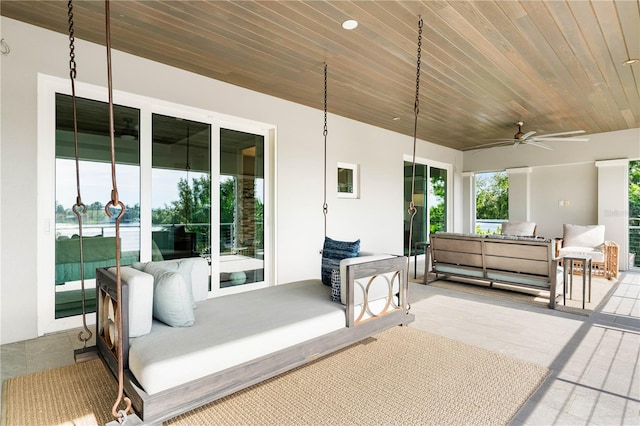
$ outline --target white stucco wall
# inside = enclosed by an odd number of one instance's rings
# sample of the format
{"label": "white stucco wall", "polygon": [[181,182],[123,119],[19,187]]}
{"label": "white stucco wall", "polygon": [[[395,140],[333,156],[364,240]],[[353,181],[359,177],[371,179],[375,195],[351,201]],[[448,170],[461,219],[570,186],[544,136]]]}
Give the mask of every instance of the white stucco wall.
{"label": "white stucco wall", "polygon": [[[275,125],[277,129],[276,177],[277,181],[276,231],[278,251],[276,255],[278,283],[319,276],[320,264],[319,250],[324,236],[322,208],[323,198],[323,115],[321,111],[227,84],[120,52],[114,51],[112,55],[114,89]],[[0,236],[0,344],[37,337],[37,318],[35,257],[38,232],[44,232],[36,214],[38,171],[36,167],[37,129],[37,73],[68,79],[68,40],[66,36],[2,17],[1,21],[3,38],[11,45],[11,54],[2,58],[0,90],[1,114],[0,153]],[[328,234],[337,239],[361,238],[365,250],[401,253],[403,241],[403,156],[412,153],[412,138],[329,114],[328,163]],[[78,81],[106,87],[106,48],[76,39],[76,59],[78,66]],[[454,165],[453,193],[454,229],[460,229],[462,219],[457,208],[461,199],[462,152],[420,141],[417,156]],[[334,169],[338,161],[360,164],[360,196],[358,200],[336,199]],[[318,68],[323,67],[319,57]]]}
{"label": "white stucco wall", "polygon": [[588,135],[589,142],[550,142],[553,151],[527,146],[521,146],[514,150],[510,147],[492,149],[479,152],[464,152],[464,172],[496,171],[512,168],[531,168],[529,191],[530,220],[537,223],[537,235],[548,237],[561,237],[563,223],[587,225],[600,223],[606,225],[606,238],[616,241],[620,246],[620,267],[625,270],[628,250],[628,221],[623,216],[628,210],[627,180],[623,178],[626,173],[626,167],[620,167],[614,177],[603,182],[599,179],[597,163],[607,160],[622,160],[621,163],[640,159],[640,128]]}

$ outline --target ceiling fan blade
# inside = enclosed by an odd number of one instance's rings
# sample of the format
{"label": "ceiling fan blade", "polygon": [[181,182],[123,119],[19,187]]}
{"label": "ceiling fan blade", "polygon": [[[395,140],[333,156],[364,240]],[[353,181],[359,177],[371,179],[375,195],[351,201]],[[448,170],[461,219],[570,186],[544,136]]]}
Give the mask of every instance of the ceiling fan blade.
{"label": "ceiling fan blade", "polygon": [[522,140],[525,140],[536,133],[536,131],[530,131],[526,133],[521,137],[518,139]]}
{"label": "ceiling fan blade", "polygon": [[548,150],[553,151],[553,147],[552,149],[550,146],[540,143],[536,141],[528,140],[530,141],[522,142],[525,144],[534,146],[540,148]]}
{"label": "ceiling fan blade", "polygon": [[532,140],[537,141],[568,141],[581,142],[585,142],[589,141],[589,138],[581,137],[568,137],[564,138],[560,137],[537,137]]}
{"label": "ceiling fan blade", "polygon": [[545,134],[537,136],[537,138],[551,137],[558,136],[576,134],[581,134],[586,132],[583,130],[577,130],[573,131],[561,132],[549,134]]}
{"label": "ceiling fan blade", "polygon": [[499,139],[489,143],[479,145],[475,148],[485,148],[497,146],[508,146],[516,142],[516,140],[512,139]]}

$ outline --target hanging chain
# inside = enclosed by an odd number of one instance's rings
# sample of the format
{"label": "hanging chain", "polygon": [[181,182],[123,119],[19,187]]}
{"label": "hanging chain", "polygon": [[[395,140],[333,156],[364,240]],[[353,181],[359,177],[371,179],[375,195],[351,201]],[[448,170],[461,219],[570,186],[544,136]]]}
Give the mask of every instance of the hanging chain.
{"label": "hanging chain", "polygon": [[76,203],[72,206],[72,210],[77,219],[78,223],[79,256],[80,266],[81,296],[81,304],[83,328],[78,335],[78,340],[82,342],[85,349],[88,341],[90,340],[93,334],[87,325],[86,316],[86,299],[84,269],[83,232],[82,216],[86,214],[87,209],[86,205],[82,202],[80,186],[78,130],[77,115],[77,107],[75,87],[75,81],[77,74],[77,70],[75,58],[75,44],[72,0],[68,1],[68,8],[69,54],[70,58],[69,63],[72,99],[73,128],[75,156],[76,192]]}
{"label": "hanging chain", "polygon": [[[112,208],[119,208],[120,210],[115,218],[116,272],[117,305],[116,308],[117,343],[118,377],[118,393],[117,398],[112,408],[112,415],[122,423],[126,421],[126,413],[131,410],[131,400],[124,396],[124,368],[123,351],[122,328],[122,293],[121,270],[120,224],[120,222],[125,213],[126,209],[124,203],[119,200],[116,177],[115,147],[114,128],[114,114],[112,76],[111,49],[110,22],[110,13],[109,0],[105,0],[105,16],[107,60],[108,96],[109,114],[110,134],[111,168],[112,186],[111,199],[105,206],[105,212],[110,219],[113,215]],[[119,405],[124,400],[126,409],[122,410],[118,410]]]}
{"label": "hanging chain", "polygon": [[327,217],[328,213],[327,194],[327,137],[328,133],[327,118],[327,65],[325,62],[324,67],[324,126],[323,130],[324,142],[324,199],[323,208],[324,222],[324,226],[325,238],[327,235]]}
{"label": "hanging chain", "polygon": [[[417,55],[416,78],[416,86],[414,106],[414,123],[413,146],[412,171],[411,188],[411,199],[408,211],[410,218],[409,229],[408,252],[406,278],[407,282],[409,282],[411,255],[411,250],[413,239],[413,224],[414,218],[417,212],[414,201],[415,181],[416,159],[417,135],[417,129],[419,110],[419,97],[420,79],[421,57],[421,49],[423,26],[423,21],[421,17],[419,17],[418,26],[418,40]],[[408,305],[408,309],[410,309],[410,305]]]}

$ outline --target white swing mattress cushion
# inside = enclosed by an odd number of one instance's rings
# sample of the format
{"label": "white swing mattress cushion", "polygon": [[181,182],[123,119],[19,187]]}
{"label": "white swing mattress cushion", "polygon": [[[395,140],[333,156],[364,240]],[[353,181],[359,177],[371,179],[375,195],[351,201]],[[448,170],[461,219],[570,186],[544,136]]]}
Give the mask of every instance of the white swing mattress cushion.
{"label": "white swing mattress cushion", "polygon": [[197,304],[195,325],[188,328],[174,328],[154,320],[151,333],[130,340],[129,368],[147,394],[157,393],[183,384],[338,330],[345,327],[345,310],[343,306],[330,300],[330,288],[322,284],[320,280],[305,280],[206,300]]}

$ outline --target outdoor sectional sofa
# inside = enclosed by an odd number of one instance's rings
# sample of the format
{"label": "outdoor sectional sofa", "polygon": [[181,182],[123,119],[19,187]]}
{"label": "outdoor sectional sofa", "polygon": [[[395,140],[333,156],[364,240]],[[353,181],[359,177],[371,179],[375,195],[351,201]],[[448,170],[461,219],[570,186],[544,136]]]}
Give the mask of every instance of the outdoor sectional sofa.
{"label": "outdoor sectional sofa", "polygon": [[555,308],[556,292],[563,281],[563,274],[556,257],[556,240],[531,237],[524,237],[501,235],[487,235],[444,233],[431,234],[429,248],[431,263],[431,270],[435,275],[435,279],[430,280],[463,278],[465,282],[478,281],[482,282],[506,284],[510,286],[549,290],[549,308]]}

